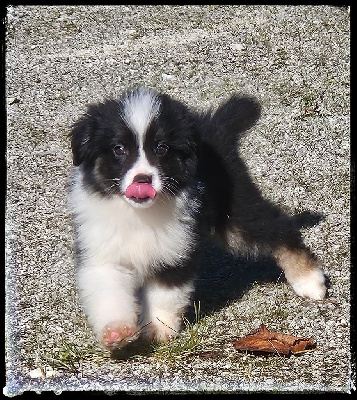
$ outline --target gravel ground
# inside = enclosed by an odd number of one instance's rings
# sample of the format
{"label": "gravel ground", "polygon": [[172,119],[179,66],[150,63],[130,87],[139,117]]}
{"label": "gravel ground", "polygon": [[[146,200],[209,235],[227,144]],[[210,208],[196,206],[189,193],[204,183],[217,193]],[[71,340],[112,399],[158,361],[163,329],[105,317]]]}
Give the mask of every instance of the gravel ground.
{"label": "gravel ground", "polygon": [[[354,371],[350,342],[350,228],[349,223],[350,189],[350,22],[348,8],[330,6],[20,6],[8,8],[6,62],[7,136],[6,260],[6,395],[12,396],[28,391],[65,391],[72,390],[182,392],[200,391],[349,392],[354,388]],[[195,303],[201,306],[200,320],[195,324],[192,318],[176,343],[184,343],[187,347],[178,350],[171,346],[140,348],[139,344],[113,357],[98,347],[81,311],[75,288],[72,243],[72,229],[68,213],[66,191],[71,162],[68,134],[70,126],[85,109],[85,104],[118,95],[122,90],[141,84],[161,90],[200,110],[217,105],[235,91],[257,96],[263,107],[262,119],[242,141],[241,152],[249,167],[253,178],[265,195],[293,214],[308,210],[325,214],[325,220],[303,231],[305,241],[321,259],[330,284],[328,299],[321,301],[309,301],[297,297],[272,264],[272,273],[267,272],[268,260],[237,260],[208,247],[197,284]],[[317,351],[291,357],[254,355],[236,352],[231,342],[258,327],[262,321],[270,328],[300,336],[315,336]],[[196,345],[188,351],[187,342],[195,334]]]}

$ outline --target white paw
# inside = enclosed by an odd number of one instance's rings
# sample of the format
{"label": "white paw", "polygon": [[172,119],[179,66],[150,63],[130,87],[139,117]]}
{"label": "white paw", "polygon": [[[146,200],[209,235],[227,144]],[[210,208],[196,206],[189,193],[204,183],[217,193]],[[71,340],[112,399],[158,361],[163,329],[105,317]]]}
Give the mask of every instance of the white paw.
{"label": "white paw", "polygon": [[177,335],[180,328],[180,324],[171,320],[171,322],[166,322],[163,320],[155,318],[144,327],[142,332],[142,336],[148,340],[163,343],[167,342],[173,339]]}
{"label": "white paw", "polygon": [[295,277],[289,280],[289,282],[293,288],[297,295],[315,300],[322,300],[325,296],[326,292],[325,279],[324,275],[321,269],[317,268],[311,271],[303,276]]}

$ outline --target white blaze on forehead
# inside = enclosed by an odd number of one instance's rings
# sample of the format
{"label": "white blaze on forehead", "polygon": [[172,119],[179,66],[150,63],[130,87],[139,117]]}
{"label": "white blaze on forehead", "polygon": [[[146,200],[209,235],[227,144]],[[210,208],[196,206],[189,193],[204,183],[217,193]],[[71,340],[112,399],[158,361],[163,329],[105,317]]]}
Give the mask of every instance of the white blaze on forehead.
{"label": "white blaze on forehead", "polygon": [[122,117],[128,126],[137,136],[140,142],[142,142],[146,131],[152,121],[159,113],[161,103],[158,94],[152,91],[145,89],[139,89],[128,94],[126,98],[123,101],[123,113]]}

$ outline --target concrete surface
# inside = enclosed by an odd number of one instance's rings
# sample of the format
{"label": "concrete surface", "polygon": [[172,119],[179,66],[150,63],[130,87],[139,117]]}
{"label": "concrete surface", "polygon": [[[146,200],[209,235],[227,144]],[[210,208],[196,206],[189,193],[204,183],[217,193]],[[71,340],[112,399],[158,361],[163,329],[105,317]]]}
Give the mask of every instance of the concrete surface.
{"label": "concrete surface", "polygon": [[[349,225],[350,185],[350,22],[348,8],[331,6],[32,6],[8,7],[6,25],[7,176],[6,223],[6,395],[13,396],[26,391],[53,391],[84,390],[146,392],[176,391],[349,392],[354,388],[355,373],[350,344],[350,229]],[[218,104],[236,90],[259,98],[264,109],[261,120],[242,141],[241,153],[249,166],[253,178],[265,195],[293,214],[308,211],[324,213],[325,220],[303,232],[306,242],[320,258],[330,283],[327,300],[314,302],[297,297],[278,272],[267,274],[268,260],[236,260],[209,248],[197,286],[195,304],[201,304],[201,320],[182,333],[182,342],[193,330],[200,336],[195,350],[170,353],[171,347],[160,350],[134,348],[114,358],[98,347],[81,311],[75,288],[71,226],[67,208],[66,189],[71,163],[70,145],[67,135],[71,125],[85,110],[85,104],[118,95],[123,89],[143,84],[165,92],[200,110]],[[230,342],[258,327],[262,321],[270,328],[299,336],[315,336],[317,351],[290,357],[266,357],[236,352]]]}

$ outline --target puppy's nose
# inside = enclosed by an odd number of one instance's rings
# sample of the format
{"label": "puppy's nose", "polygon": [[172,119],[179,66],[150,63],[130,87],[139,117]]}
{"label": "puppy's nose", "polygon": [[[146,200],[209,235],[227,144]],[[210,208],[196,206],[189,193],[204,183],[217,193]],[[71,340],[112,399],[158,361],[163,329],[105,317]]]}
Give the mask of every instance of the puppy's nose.
{"label": "puppy's nose", "polygon": [[134,177],[133,182],[142,183],[146,183],[151,184],[152,182],[152,176],[150,175],[143,174],[139,174]]}

